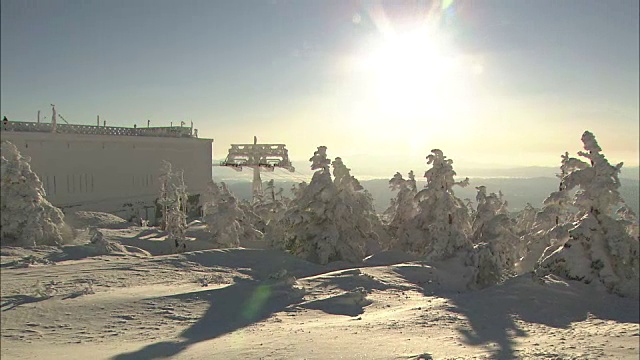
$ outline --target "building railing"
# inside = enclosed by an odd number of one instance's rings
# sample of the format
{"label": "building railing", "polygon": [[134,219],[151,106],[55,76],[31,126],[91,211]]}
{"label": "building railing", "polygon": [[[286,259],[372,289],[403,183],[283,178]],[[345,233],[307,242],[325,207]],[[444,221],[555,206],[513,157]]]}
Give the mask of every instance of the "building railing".
{"label": "building railing", "polygon": [[1,131],[30,132],[52,132],[64,134],[103,135],[130,136],[167,137],[197,137],[197,129],[194,134],[193,128],[180,126],[170,127],[152,127],[138,128],[118,127],[87,125],[65,124],[56,124],[55,131],[53,131],[53,125],[50,123],[24,122],[20,121],[10,121],[0,127]]}

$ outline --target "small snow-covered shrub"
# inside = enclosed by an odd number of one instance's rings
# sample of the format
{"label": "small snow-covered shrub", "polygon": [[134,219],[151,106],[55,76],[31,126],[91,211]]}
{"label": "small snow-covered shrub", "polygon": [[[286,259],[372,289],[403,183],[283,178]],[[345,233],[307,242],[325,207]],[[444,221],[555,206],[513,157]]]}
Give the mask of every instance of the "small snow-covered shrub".
{"label": "small snow-covered shrub", "polygon": [[106,255],[114,253],[126,253],[128,252],[124,246],[118,242],[114,241],[110,241],[104,238],[103,233],[93,227],[90,231],[91,236],[92,236],[90,241],[92,245],[96,250],[97,254],[102,255]]}
{"label": "small snow-covered shrub", "polygon": [[93,280],[88,279],[84,281],[76,282],[72,291],[67,296],[66,294],[66,298],[73,298],[85,295],[95,294],[95,292],[93,288]]}
{"label": "small snow-covered shrub", "polygon": [[38,299],[48,299],[52,297],[58,293],[57,284],[53,279],[47,283],[43,284],[38,280],[34,286],[34,297]]}

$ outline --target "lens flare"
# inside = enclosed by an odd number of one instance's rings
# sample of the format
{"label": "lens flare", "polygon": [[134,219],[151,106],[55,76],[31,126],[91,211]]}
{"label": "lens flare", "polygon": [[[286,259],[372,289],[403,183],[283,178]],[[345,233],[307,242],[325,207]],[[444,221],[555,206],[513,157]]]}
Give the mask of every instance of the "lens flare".
{"label": "lens flare", "polygon": [[248,321],[253,321],[259,316],[260,312],[270,297],[272,292],[271,287],[267,285],[261,285],[256,288],[250,298],[247,299],[244,304],[242,314],[243,318]]}

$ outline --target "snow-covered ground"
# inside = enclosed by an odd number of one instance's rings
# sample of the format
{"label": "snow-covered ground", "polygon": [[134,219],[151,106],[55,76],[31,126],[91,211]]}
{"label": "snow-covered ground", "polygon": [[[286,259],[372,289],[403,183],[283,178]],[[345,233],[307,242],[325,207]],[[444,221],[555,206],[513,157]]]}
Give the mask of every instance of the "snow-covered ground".
{"label": "snow-covered ground", "polygon": [[467,291],[464,269],[454,267],[454,262],[427,264],[395,252],[380,253],[358,267],[340,262],[321,266],[254,243],[238,249],[211,250],[203,228],[194,223],[187,232],[189,252],[174,255],[164,241],[165,234],[154,228],[108,226],[108,219],[99,219],[104,240],[122,243],[127,251],[101,255],[89,241],[89,230],[80,231],[73,246],[26,248],[3,247],[1,253],[1,359],[145,359],[164,358],[191,359],[635,359],[640,356],[639,300],[611,295],[593,285],[562,281],[550,275],[541,281],[525,274],[501,284],[477,291]]}

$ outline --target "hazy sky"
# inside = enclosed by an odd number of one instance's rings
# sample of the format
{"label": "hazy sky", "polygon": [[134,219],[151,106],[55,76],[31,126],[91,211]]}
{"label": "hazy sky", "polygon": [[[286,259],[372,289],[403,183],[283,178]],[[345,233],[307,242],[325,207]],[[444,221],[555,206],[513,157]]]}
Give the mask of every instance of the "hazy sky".
{"label": "hazy sky", "polygon": [[432,148],[440,148],[460,167],[531,165],[557,166],[562,152],[581,150],[580,136],[587,128],[595,133],[609,160],[638,166],[639,150],[639,1],[542,0],[458,1],[317,1],[255,0],[221,1],[111,0],[105,1],[1,0],[1,114],[13,120],[35,121],[37,110],[49,119],[51,102],[70,123],[95,124],[97,114],[110,125],[145,126],[149,118],[153,127],[193,121],[201,137],[214,138],[214,158],[224,158],[230,143],[248,143],[256,134],[261,142],[286,143],[293,160],[309,159],[318,145],[327,145],[330,157],[341,156],[355,175],[391,175],[396,171],[422,173],[427,167],[424,158]]}

